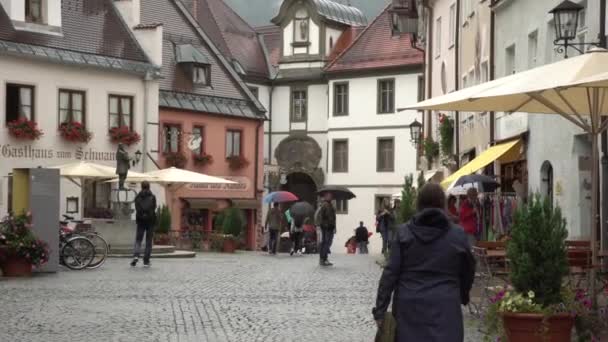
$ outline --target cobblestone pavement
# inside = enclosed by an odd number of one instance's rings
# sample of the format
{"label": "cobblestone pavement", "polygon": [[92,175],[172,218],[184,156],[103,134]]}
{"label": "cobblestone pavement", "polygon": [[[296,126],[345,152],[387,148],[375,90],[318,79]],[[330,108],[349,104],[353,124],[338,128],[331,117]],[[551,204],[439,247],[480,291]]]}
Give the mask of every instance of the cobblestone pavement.
{"label": "cobblestone pavement", "polygon": [[[0,279],[0,341],[63,341],[99,341],[120,342],[124,341],[201,342],[311,341],[315,342],[372,341],[375,331],[371,313],[380,270],[372,256],[334,256],[336,266],[332,268],[319,268],[315,256],[290,257],[286,256],[272,257],[261,254],[248,253],[233,255],[200,254],[194,259],[172,260],[153,260],[153,267],[130,269],[127,259],[110,259],[100,270],[86,271],[62,271],[56,274],[41,275],[28,279]],[[466,341],[480,341],[473,333],[476,329],[471,328]]]}

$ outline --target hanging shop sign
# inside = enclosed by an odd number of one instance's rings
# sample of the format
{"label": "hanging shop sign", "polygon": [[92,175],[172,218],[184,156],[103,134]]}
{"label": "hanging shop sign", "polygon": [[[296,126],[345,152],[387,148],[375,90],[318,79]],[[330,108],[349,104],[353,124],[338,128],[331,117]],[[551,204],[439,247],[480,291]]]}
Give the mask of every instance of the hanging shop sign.
{"label": "hanging shop sign", "polygon": [[25,160],[23,159],[38,160],[52,160],[56,159],[61,160],[73,160],[96,161],[114,161],[116,153],[115,151],[102,151],[92,148],[78,147],[73,150],[61,150],[50,148],[36,148],[31,145],[22,145],[0,144],[0,160],[4,159]]}
{"label": "hanging shop sign", "polygon": [[219,177],[235,182],[235,184],[190,184],[188,189],[198,191],[196,190],[209,191],[239,191],[237,192],[248,191],[251,187],[251,181],[248,177],[243,177],[219,176]]}

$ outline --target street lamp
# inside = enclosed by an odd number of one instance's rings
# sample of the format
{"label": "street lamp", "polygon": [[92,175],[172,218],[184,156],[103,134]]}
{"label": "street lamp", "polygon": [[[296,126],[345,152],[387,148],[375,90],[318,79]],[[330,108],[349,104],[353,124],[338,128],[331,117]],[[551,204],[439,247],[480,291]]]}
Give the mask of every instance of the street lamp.
{"label": "street lamp", "polygon": [[421,140],[422,130],[422,124],[415,119],[415,121],[411,123],[409,127],[410,129],[410,142],[412,142],[416,148],[417,150],[418,148]]}
{"label": "street lamp", "polygon": [[405,34],[412,34],[412,40],[415,41],[418,33],[418,21],[419,17],[416,8],[415,0],[392,0],[392,6],[389,12],[391,16],[391,21],[393,33],[394,35]]}
{"label": "street lamp", "polygon": [[579,14],[584,8],[584,7],[569,0],[565,0],[549,12],[554,18],[555,39],[554,44],[556,46],[555,50],[559,53],[564,52],[564,57],[568,58],[567,48],[571,47],[582,54],[585,46],[598,46],[600,42],[580,43],[572,43],[571,41],[575,39],[578,29],[578,24]]}

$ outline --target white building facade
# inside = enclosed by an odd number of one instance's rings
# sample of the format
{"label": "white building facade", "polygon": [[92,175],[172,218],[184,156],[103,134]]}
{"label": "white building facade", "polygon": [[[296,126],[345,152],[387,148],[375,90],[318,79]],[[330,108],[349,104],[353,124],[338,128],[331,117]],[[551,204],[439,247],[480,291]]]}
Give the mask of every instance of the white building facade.
{"label": "white building facade", "polygon": [[[137,171],[152,170],[158,144],[158,83],[156,79],[157,68],[137,42],[112,2],[95,2],[78,9],[68,6],[66,1],[42,1],[46,7],[35,13],[19,14],[24,1],[3,0],[0,8],[10,20],[3,20],[0,24],[0,165],[0,213],[11,211],[10,194],[20,189],[12,189],[10,174],[14,168],[50,167],[84,160],[114,167],[117,144],[111,141],[109,134],[110,128],[126,126],[142,138],[127,148],[133,157],[136,151],[141,152],[141,160],[131,169]],[[61,212],[78,217],[107,218],[110,207],[110,184],[81,184],[85,190],[64,178],[61,182]],[[43,134],[38,140],[19,139],[9,132],[8,123],[18,119],[26,119],[36,123]],[[91,135],[89,142],[75,142],[66,140],[58,130],[65,122],[82,124]],[[78,27],[77,23],[85,23],[88,27]]]}

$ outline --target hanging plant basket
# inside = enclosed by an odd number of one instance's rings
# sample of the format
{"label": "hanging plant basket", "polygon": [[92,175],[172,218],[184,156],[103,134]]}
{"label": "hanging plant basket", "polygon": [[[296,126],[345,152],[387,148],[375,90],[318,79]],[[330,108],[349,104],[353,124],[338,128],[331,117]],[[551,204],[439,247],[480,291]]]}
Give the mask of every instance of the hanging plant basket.
{"label": "hanging plant basket", "polygon": [[230,169],[235,171],[238,170],[242,169],[248,166],[249,165],[249,161],[247,159],[242,156],[232,156],[227,158],[227,160],[229,164]]}
{"label": "hanging plant basket", "polygon": [[126,126],[116,127],[110,129],[109,132],[110,138],[113,143],[121,143],[130,146],[137,143],[141,141],[141,136],[136,132],[132,130]]}
{"label": "hanging plant basket", "polygon": [[204,166],[209,165],[213,163],[213,158],[211,155],[205,154],[194,154],[193,157],[194,164],[198,166]]}
{"label": "hanging plant basket", "polygon": [[85,126],[78,122],[65,122],[59,125],[59,130],[60,134],[66,141],[79,143],[86,143],[90,141],[93,135],[87,130]]}
{"label": "hanging plant basket", "polygon": [[183,153],[179,152],[171,152],[165,154],[165,162],[167,167],[185,168],[183,167],[185,167],[187,163],[187,159]]}
{"label": "hanging plant basket", "polygon": [[36,121],[30,120],[24,118],[20,118],[20,119],[8,122],[7,127],[8,125],[9,134],[14,137],[18,139],[27,140],[37,140],[43,135],[43,131],[38,128]]}

